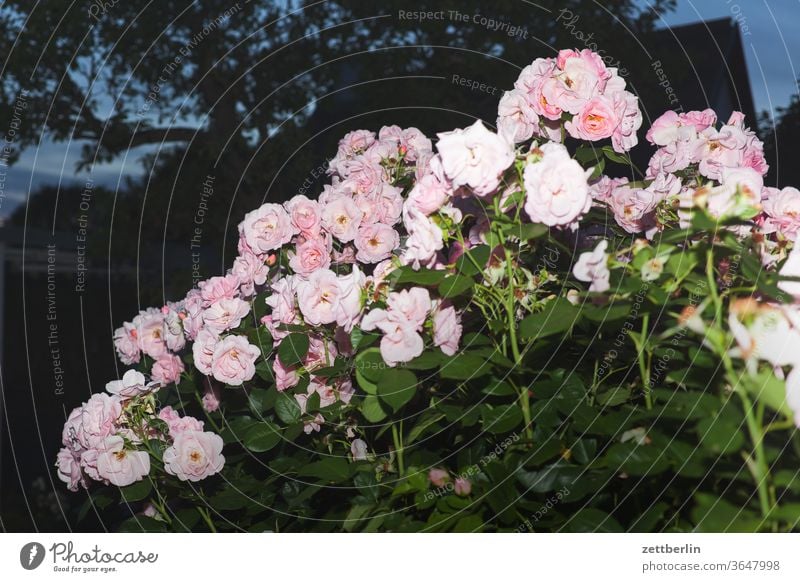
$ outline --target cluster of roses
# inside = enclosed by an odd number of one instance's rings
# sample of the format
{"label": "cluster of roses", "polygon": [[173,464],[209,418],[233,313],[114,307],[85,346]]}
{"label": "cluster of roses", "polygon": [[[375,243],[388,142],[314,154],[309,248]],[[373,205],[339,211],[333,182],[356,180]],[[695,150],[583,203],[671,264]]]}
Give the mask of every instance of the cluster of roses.
{"label": "cluster of roses", "polygon": [[498,130],[515,143],[525,142],[533,137],[559,142],[563,141],[563,130],[576,139],[594,142],[610,138],[615,151],[622,153],[631,149],[638,141],[637,132],[643,121],[637,98],[625,88],[625,80],[617,74],[617,68],[607,67],[599,55],[587,49],[580,50],[560,50],[556,58],[539,58],[523,69],[512,90],[504,94],[499,105]]}
{"label": "cluster of roses", "polygon": [[57,456],[58,477],[72,490],[88,486],[88,479],[121,487],[129,485],[149,475],[151,467],[150,450],[153,441],[164,444],[159,449],[164,471],[183,481],[198,481],[219,472],[224,464],[222,439],[216,433],[203,431],[203,422],[189,416],[182,416],[170,407],[165,407],[155,414],[153,394],[161,387],[157,382],[147,383],[143,374],[135,370],[128,370],[120,380],[109,382],[106,387],[108,393],[96,393],[85,403],[71,412],[64,426],[62,434],[62,447]]}
{"label": "cluster of roses", "polygon": [[[330,181],[316,201],[300,195],[283,204],[267,203],[247,214],[239,227],[238,255],[227,274],[203,281],[181,301],[145,311],[115,332],[115,347],[125,365],[152,363],[150,375],[160,386],[179,381],[185,370],[181,355],[191,342],[191,362],[207,379],[203,406],[208,413],[219,408],[219,385],[240,386],[253,379],[259,357],[272,373],[277,391],[291,391],[304,415],[305,432],[319,431],[325,420],[321,413],[305,414],[313,396],[320,410],[338,402],[347,405],[354,394],[352,379],[335,367],[336,360],[353,357],[353,333],[379,331],[381,356],[388,367],[412,360],[429,347],[454,355],[461,339],[461,314],[451,302],[420,286],[393,292],[390,283],[397,268],[453,271],[457,259],[472,247],[490,242],[490,230],[500,215],[573,231],[593,205],[609,208],[625,232],[650,234],[670,223],[685,221],[690,208],[701,207],[718,217],[733,215],[748,220],[775,244],[796,236],[800,192],[763,188],[764,163],[761,144],[736,112],[719,130],[713,112],[665,113],[646,135],[658,148],[642,183],[604,176],[592,179],[593,170],[583,168],[561,143],[564,131],[581,140],[611,139],[614,149],[622,153],[634,145],[641,120],[637,99],[624,89],[626,83],[593,52],[566,50],[555,59],[538,59],[526,69],[500,103],[497,134],[478,121],[469,127],[439,134],[436,147],[416,128],[383,127],[378,134],[364,130],[350,132],[341,141],[329,169]],[[221,470],[221,438],[202,430],[202,423],[166,408],[157,413],[152,388],[140,373],[128,371],[120,384],[109,383],[111,395],[96,395],[68,419],[58,471],[72,489],[89,478],[121,485],[149,473],[149,460],[141,445],[156,434],[171,444],[163,456],[165,471],[182,479],[202,478]],[[607,291],[610,281],[608,243],[604,239],[577,260],[572,274],[596,292]],[[269,353],[250,343],[242,325],[258,302],[268,311],[257,323],[273,338]],[[280,344],[298,331],[308,338],[308,348],[298,357],[282,362]],[[484,273],[484,284],[493,285],[493,264],[504,260],[493,253]],[[353,458],[365,458],[366,444],[358,438],[353,443]],[[785,269],[800,261],[799,255],[787,261]],[[515,145],[536,137],[530,147]]]}
{"label": "cluster of roses", "polygon": [[[668,111],[655,121],[645,137],[658,148],[650,160],[644,182],[631,183],[625,178],[600,177],[589,186],[596,205],[608,207],[618,225],[631,234],[644,233],[648,238],[674,221],[681,227],[688,226],[692,209],[702,209],[717,219],[735,218],[741,222],[728,229],[742,237],[751,237],[760,251],[763,265],[770,269],[785,258],[779,274],[786,277],[800,277],[800,248],[793,244],[800,229],[800,191],[792,187],[780,189],[764,186],[763,178],[768,169],[763,153],[763,144],[745,124],[743,114],[735,111],[726,123],[717,129],[717,115],[709,109],[682,113]],[[784,367],[792,367],[786,378],[787,404],[795,413],[796,421],[800,427],[800,283],[782,280],[777,286],[794,300],[780,305],[754,298],[733,301],[728,323],[736,344],[730,355],[744,359],[754,375],[758,361],[768,361],[777,377],[784,378]],[[590,283],[589,291],[601,292],[609,290],[608,242],[602,239],[593,250],[580,255],[573,268],[574,278]],[[687,314],[686,325],[702,335],[707,331],[699,318]]]}
{"label": "cluster of roses", "polygon": [[665,226],[671,219],[677,219],[680,226],[686,227],[690,209],[703,208],[714,217],[751,219],[759,212],[761,202],[773,189],[764,189],[763,178],[768,169],[763,154],[763,144],[744,123],[744,116],[739,112],[734,112],[726,124],[716,129],[716,113],[708,110],[679,113],[668,111],[657,119],[647,133],[647,140],[659,147],[649,161],[644,183],[629,183],[626,178],[613,179],[603,178],[593,185],[593,196],[611,209],[618,224],[629,233],[645,232],[649,235]]}

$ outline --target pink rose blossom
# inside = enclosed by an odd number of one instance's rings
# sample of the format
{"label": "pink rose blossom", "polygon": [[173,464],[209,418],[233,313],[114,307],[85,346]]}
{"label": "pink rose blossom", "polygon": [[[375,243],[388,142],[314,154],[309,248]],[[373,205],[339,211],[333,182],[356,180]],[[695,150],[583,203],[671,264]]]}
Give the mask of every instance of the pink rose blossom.
{"label": "pink rose blossom", "polygon": [[211,387],[206,389],[201,401],[202,406],[205,411],[209,413],[216,412],[220,406],[220,391],[214,387]]}
{"label": "pink rose blossom", "polygon": [[[126,371],[121,380],[110,381],[106,385],[106,389],[110,394],[115,395],[123,399],[128,399],[152,392],[158,388],[157,384],[147,382],[144,375],[134,369]],[[167,353],[164,357],[170,357]],[[155,380],[159,381],[156,377]]]}
{"label": "pink rose blossom", "polygon": [[170,406],[162,408],[157,416],[167,424],[169,436],[174,439],[180,434],[187,432],[202,431],[204,426],[203,422],[191,416],[182,416]]}
{"label": "pink rose blossom", "polygon": [[421,287],[414,288],[390,293],[386,301],[388,311],[400,321],[406,322],[416,329],[420,331],[431,310],[432,304],[428,290]]}
{"label": "pink rose blossom", "polygon": [[402,131],[400,138],[400,147],[405,149],[405,159],[411,162],[417,161],[421,155],[428,153],[432,150],[432,141],[427,137],[417,128],[411,127]]}
{"label": "pink rose blossom", "polygon": [[565,123],[565,127],[570,135],[577,139],[592,141],[598,141],[612,136],[621,122],[612,100],[604,96],[596,96],[589,100],[573,118]]}
{"label": "pink rose blossom", "polygon": [[332,235],[342,242],[351,242],[355,237],[361,222],[362,216],[362,212],[352,199],[347,197],[341,197],[330,202],[323,207],[322,214],[322,220],[325,227]]}
{"label": "pink rose blossom", "polygon": [[520,143],[526,141],[538,132],[539,117],[530,104],[525,94],[516,89],[505,92],[499,103],[497,124],[498,132],[508,140],[514,143]]}
{"label": "pink rose blossom", "polygon": [[206,307],[221,299],[231,299],[237,297],[240,283],[238,277],[233,274],[229,274],[223,277],[221,276],[213,277],[198,284],[198,288],[200,291],[200,296],[203,301],[203,306]]}
{"label": "pink rose blossom", "polygon": [[458,350],[460,340],[462,333],[462,327],[460,323],[460,316],[453,305],[448,301],[439,301],[434,311],[432,320],[433,326],[433,336],[434,344],[440,348],[444,354],[451,356],[455,355]]}
{"label": "pink rose blossom", "polygon": [[137,338],[141,351],[152,358],[158,358],[167,352],[167,347],[165,341],[164,316],[159,310],[152,309],[142,312],[134,321],[137,328]]}
{"label": "pink rose blossom", "polygon": [[[380,164],[381,154],[376,151],[372,151],[372,155],[360,155],[349,161],[345,165],[343,176],[347,178],[351,188],[354,193],[369,194],[375,192],[377,188],[381,185],[384,179],[384,170]],[[372,148],[376,147],[377,143],[370,147]]]}
{"label": "pink rose blossom", "polygon": [[124,440],[118,436],[108,436],[98,448],[98,454],[96,460],[97,473],[102,479],[115,486],[123,487],[140,480],[150,472],[150,461],[148,453],[142,451],[124,450]]}
{"label": "pink rose blossom", "polygon": [[116,351],[121,362],[126,365],[132,365],[139,362],[141,352],[137,338],[138,334],[135,325],[125,322],[123,326],[115,330],[114,335],[114,343]]}
{"label": "pink rose blossom", "polygon": [[366,285],[366,277],[355,264],[350,274],[338,277],[340,292],[339,308],[337,312],[337,324],[342,327],[345,331],[350,332],[359,319],[363,308],[363,290]]}
{"label": "pink rose blossom", "polygon": [[290,324],[294,323],[297,317],[297,312],[295,296],[298,279],[290,276],[281,279],[272,284],[271,289],[275,292],[265,299],[266,304],[271,308],[272,318],[274,322],[286,324]]}
{"label": "pink rose blossom", "polygon": [[376,328],[380,329],[384,334],[380,343],[380,351],[382,357],[388,366],[393,367],[398,363],[411,361],[422,353],[424,346],[424,342],[413,323],[403,320],[396,315],[381,309],[375,309],[363,317],[361,324],[361,330],[370,331]]}
{"label": "pink rose blossom", "polygon": [[616,221],[626,232],[633,233],[644,232],[655,225],[654,211],[661,199],[659,195],[646,189],[637,189],[623,186],[614,190],[609,203]]}
{"label": "pink rose blossom", "polygon": [[323,240],[311,238],[298,245],[295,252],[290,259],[289,265],[295,273],[302,276],[306,276],[319,269],[328,269],[331,262],[330,250]]}
{"label": "pink rose blossom", "polygon": [[595,201],[605,203],[609,202],[612,194],[615,189],[628,183],[629,179],[625,177],[619,178],[611,178],[603,174],[599,179],[590,184],[590,194]]}
{"label": "pink rose blossom", "polygon": [[282,363],[279,357],[275,357],[272,367],[275,379],[275,385],[277,390],[282,392],[297,385],[299,383],[300,377],[296,366],[287,366]]}
{"label": "pink rose blossom", "polygon": [[117,430],[117,423],[122,413],[121,399],[117,396],[103,393],[96,393],[84,404],[81,410],[81,422],[76,431],[77,442],[85,449],[97,448],[108,436],[116,434]]}
{"label": "pink rose blossom", "polygon": [[79,485],[85,487],[87,486],[81,470],[80,461],[80,457],[67,448],[61,448],[58,454],[56,463],[58,478],[65,483],[70,491],[78,491]]}
{"label": "pink rose blossom", "polygon": [[292,224],[297,231],[307,238],[313,238],[318,236],[322,227],[321,212],[319,202],[310,200],[305,195],[297,195],[283,205],[289,214]]}
{"label": "pink rose blossom", "polygon": [[202,329],[198,334],[192,346],[193,360],[195,367],[202,373],[209,376],[212,372],[213,355],[217,345],[219,342],[218,335],[206,329]]}
{"label": "pink rose blossom", "polygon": [[735,168],[740,166],[743,160],[743,152],[748,140],[744,130],[734,126],[723,126],[718,131],[711,127],[701,133],[694,152],[694,158],[699,161],[699,170],[702,175],[710,179],[718,181],[722,179],[723,168]]}
{"label": "pink rose blossom", "polygon": [[761,230],[767,234],[778,232],[789,240],[796,241],[798,230],[800,230],[800,191],[792,187],[787,187],[772,194],[766,199],[762,201],[762,207],[765,215]]}
{"label": "pink rose blossom", "polygon": [[402,257],[402,263],[412,265],[414,269],[418,269],[422,266],[430,266],[435,259],[438,251],[444,247],[442,229],[428,217],[411,205],[407,204],[404,209],[403,220],[404,225],[409,235],[405,244],[405,251]]}
{"label": "pink rose blossom", "polygon": [[556,79],[556,64],[554,59],[538,58],[531,64],[525,67],[521,72],[514,86],[527,97],[528,102],[537,114],[553,121],[560,120],[563,111],[551,98],[558,99],[564,90],[559,91],[559,83]]}
{"label": "pink rose blossom", "polygon": [[607,240],[602,240],[597,245],[593,251],[582,253],[573,267],[573,274],[577,280],[591,283],[588,291],[597,292],[606,292],[610,287],[609,281],[610,273],[607,265],[608,257],[606,251],[608,244]]}
{"label": "pink rose blossom", "polygon": [[467,478],[457,477],[454,481],[454,493],[458,496],[463,497],[468,497],[471,493],[472,487],[471,483]]}
{"label": "pink rose blossom", "polygon": [[237,278],[240,286],[240,291],[243,296],[249,297],[255,294],[255,287],[265,284],[269,270],[266,264],[256,255],[250,252],[244,252],[235,259],[230,273]]}
{"label": "pink rose blossom", "polygon": [[289,242],[297,230],[293,225],[287,212],[280,204],[266,203],[258,209],[246,214],[242,226],[246,241],[255,254],[263,254],[280,248]]}
{"label": "pink rose blossom", "polygon": [[406,204],[412,206],[425,215],[429,215],[440,209],[451,198],[451,191],[449,187],[443,183],[433,174],[427,174],[417,181],[408,196]]}
{"label": "pink rose blossom", "polygon": [[428,478],[431,483],[436,487],[444,487],[450,480],[449,472],[443,469],[436,468],[432,468],[428,474]]}
{"label": "pink rose blossom", "polygon": [[565,147],[559,144],[547,143],[540,148],[543,153],[542,161],[527,165],[524,171],[524,183],[526,191],[525,209],[531,220],[548,226],[569,225],[575,222],[592,207],[587,179],[592,170],[583,170],[579,163],[570,157]]}
{"label": "pink rose blossom", "polygon": [[351,454],[354,461],[368,460],[367,459],[368,448],[366,442],[361,439],[354,439],[351,445]]}
{"label": "pink rose blossom", "polygon": [[158,359],[154,364],[151,373],[152,378],[163,386],[174,382],[179,383],[181,373],[185,370],[183,362],[178,356],[172,354],[168,354]]}
{"label": "pink rose blossom", "polygon": [[223,448],[223,440],[219,435],[209,432],[189,431],[177,435],[171,447],[167,448],[163,453],[164,467],[168,473],[177,477],[182,481],[189,481],[196,482],[220,472],[224,466],[225,458],[221,453]]}
{"label": "pink rose blossom", "polygon": [[203,313],[204,303],[199,289],[192,289],[187,295],[183,302],[182,318],[185,335],[191,340],[195,339],[200,331],[203,327]]}
{"label": "pink rose blossom", "polygon": [[176,352],[181,351],[185,346],[186,340],[181,315],[183,308],[182,302],[177,304],[172,304],[165,307],[166,312],[164,318],[165,342],[169,351]]}
{"label": "pink rose blossom", "polygon": [[588,49],[584,49],[579,52],[572,50],[560,50],[555,64],[562,72],[557,75],[562,90],[558,105],[566,111],[576,114],[584,107],[588,100],[604,91],[608,80],[612,77],[612,73],[607,69],[601,57]]}
{"label": "pink rose blossom", "polygon": [[400,219],[403,206],[402,190],[390,184],[383,183],[377,194],[375,207],[378,221],[386,225],[391,226],[397,223]]}
{"label": "pink rose blossom", "polygon": [[351,154],[360,153],[364,151],[376,141],[374,132],[366,130],[354,130],[343,137],[339,142],[339,149]]}
{"label": "pink rose blossom", "polygon": [[439,139],[437,147],[445,173],[455,187],[468,186],[479,196],[485,196],[496,190],[499,185],[505,170],[513,163],[515,156],[512,144],[503,137],[489,131],[479,119],[469,128],[438,134]]}
{"label": "pink rose blossom", "polygon": [[357,250],[356,259],[363,263],[376,263],[386,259],[391,256],[392,252],[399,244],[399,234],[392,227],[382,223],[377,223],[369,225],[362,225],[359,229],[355,239],[355,246]]}
{"label": "pink rose blossom", "polygon": [[327,269],[322,269],[312,273],[307,281],[299,281],[297,285],[297,295],[299,308],[306,322],[314,326],[332,323],[336,321],[339,310],[341,291],[337,277],[333,272]]}
{"label": "pink rose blossom", "polygon": [[218,343],[214,351],[211,368],[213,377],[217,380],[231,386],[239,386],[245,381],[251,380],[255,373],[255,361],[261,354],[260,349],[250,344],[245,337],[232,335],[226,337]]}
{"label": "pink rose blossom", "polygon": [[223,298],[210,305],[203,313],[203,321],[206,329],[218,335],[228,330],[237,328],[241,323],[242,319],[250,312],[250,304],[242,299],[236,298],[231,299]]}
{"label": "pink rose blossom", "polygon": [[677,141],[658,149],[651,158],[649,162],[646,177],[651,178],[660,173],[671,173],[686,169],[691,164],[694,162],[694,153],[696,149],[696,141]]}
{"label": "pink rose blossom", "polygon": [[710,109],[706,109],[702,111],[692,111],[681,114],[681,118],[684,124],[693,126],[696,132],[701,132],[716,124],[717,118],[716,113]]}
{"label": "pink rose blossom", "polygon": [[638,104],[638,98],[630,92],[624,91],[617,92],[612,97],[617,117],[620,121],[611,137],[613,149],[619,153],[623,153],[633,148],[638,142],[637,132],[642,125],[643,119],[641,111]]}

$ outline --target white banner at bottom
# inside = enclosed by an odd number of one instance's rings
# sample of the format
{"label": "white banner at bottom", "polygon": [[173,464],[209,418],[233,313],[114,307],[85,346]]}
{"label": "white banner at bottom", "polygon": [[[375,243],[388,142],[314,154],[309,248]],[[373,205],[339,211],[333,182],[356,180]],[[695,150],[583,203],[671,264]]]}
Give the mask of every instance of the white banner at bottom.
{"label": "white banner at bottom", "polygon": [[303,579],[356,582],[382,580],[577,580],[579,576],[591,581],[668,580],[738,580],[767,581],[800,580],[800,534],[358,534],[4,534],[0,536],[0,580],[89,580],[128,581],[175,579],[197,582],[208,580],[292,580]]}

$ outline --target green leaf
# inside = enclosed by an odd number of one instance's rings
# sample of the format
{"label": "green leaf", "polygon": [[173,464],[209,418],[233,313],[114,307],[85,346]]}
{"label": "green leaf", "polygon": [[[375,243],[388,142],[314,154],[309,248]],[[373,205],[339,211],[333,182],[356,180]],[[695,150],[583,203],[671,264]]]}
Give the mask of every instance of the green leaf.
{"label": "green leaf", "polygon": [[486,405],[482,407],[481,412],[483,423],[483,429],[489,432],[497,434],[511,431],[519,425],[523,419],[522,413],[519,407],[515,404],[492,407]]}
{"label": "green leaf", "polygon": [[563,487],[572,488],[579,476],[584,472],[584,468],[579,466],[571,465],[563,461],[558,461],[540,471],[526,471],[519,469],[516,472],[517,480],[529,491],[536,493],[545,493],[550,491],[554,491]]}
{"label": "green leaf", "polygon": [[152,490],[152,481],[148,477],[125,487],[120,488],[121,498],[121,502],[133,502],[140,501],[148,497]]}
{"label": "green leaf", "polygon": [[265,452],[271,449],[279,443],[281,439],[281,433],[278,427],[271,423],[267,422],[263,422],[253,426],[245,433],[243,441],[246,448],[254,452]]}
{"label": "green leaf", "polygon": [[293,366],[303,361],[308,353],[309,345],[309,337],[301,333],[292,333],[283,339],[278,349],[278,354],[281,361],[285,366]]}
{"label": "green leaf", "polygon": [[373,394],[368,394],[363,401],[360,408],[363,415],[370,422],[377,423],[385,419],[387,415],[381,405],[377,395]]}
{"label": "green leaf", "polygon": [[585,508],[579,510],[570,517],[565,529],[570,532],[596,532],[619,533],[624,531],[621,525],[612,517],[607,513],[601,510],[593,508]]}
{"label": "green leaf", "polygon": [[269,410],[274,406],[278,392],[273,389],[261,389],[257,388],[250,391],[248,395],[248,402],[251,410],[256,417],[261,416],[264,412]]}
{"label": "green leaf", "polygon": [[630,399],[631,393],[629,388],[621,387],[615,387],[607,391],[597,395],[597,402],[602,405],[607,406],[617,406],[626,402]]}
{"label": "green leaf", "polygon": [[387,370],[382,374],[377,384],[377,394],[381,401],[389,406],[395,412],[401,409],[414,396],[418,382],[416,377],[413,372],[402,369],[395,370]]}
{"label": "green leaf", "polygon": [[372,384],[376,384],[380,378],[383,372],[388,367],[381,355],[379,348],[370,348],[356,356],[354,364],[357,373],[361,374],[361,376]]}
{"label": "green leaf", "polygon": [[612,444],[604,458],[608,461],[609,468],[621,470],[631,475],[653,475],[665,471],[669,465],[669,460],[663,448],[645,445],[639,445],[633,442]]}
{"label": "green leaf", "polygon": [[582,144],[575,150],[575,159],[582,164],[593,165],[603,156],[602,150],[589,144]]}
{"label": "green leaf", "polygon": [[217,510],[237,510],[246,507],[253,500],[234,487],[227,487],[212,497],[208,501],[210,506]]}
{"label": "green leaf", "polygon": [[358,351],[362,351],[377,341],[380,336],[375,333],[365,332],[356,326],[351,333],[351,342],[354,349]]}
{"label": "green leaf", "polygon": [[308,464],[301,468],[298,473],[302,477],[313,477],[326,482],[336,483],[344,481],[350,478],[352,474],[352,470],[357,465],[351,465],[344,457],[329,457],[322,460]]}
{"label": "green leaf", "polygon": [[760,372],[756,377],[744,376],[740,379],[746,390],[750,393],[757,399],[773,410],[779,412],[789,419],[793,418],[793,413],[786,401],[786,393],[785,382],[775,377],[774,373],[768,370]]}
{"label": "green leaf", "polygon": [[431,410],[429,410],[424,413],[419,421],[409,432],[405,439],[406,446],[412,443],[423,434],[432,426],[445,417],[445,414]]}
{"label": "green leaf", "polygon": [[166,531],[166,524],[161,521],[141,515],[137,515],[126,520],[120,524],[119,529],[120,533],[160,532]]}
{"label": "green leaf", "polygon": [[510,384],[501,380],[491,380],[489,384],[480,391],[484,394],[495,396],[508,396],[515,395],[516,392]]}
{"label": "green leaf", "polygon": [[467,352],[455,355],[454,357],[444,359],[440,369],[440,376],[443,378],[457,380],[467,380],[483,376],[491,372],[491,362],[485,358]]}
{"label": "green leaf", "polygon": [[565,299],[559,298],[548,303],[543,311],[529,316],[520,322],[520,333],[523,338],[540,338],[555,334],[563,333],[569,330],[579,317],[580,311]]}
{"label": "green leaf", "polygon": [[438,285],[446,276],[448,272],[441,270],[435,270],[425,269],[415,270],[410,266],[404,266],[390,273],[389,278],[399,285],[408,283],[426,286]]}
{"label": "green leaf", "polygon": [[[486,245],[480,245],[476,247],[465,251],[463,255],[458,258],[455,265],[458,273],[468,277],[474,277],[483,271],[488,261],[491,249]],[[476,264],[481,266],[480,270]]]}
{"label": "green leaf", "polygon": [[452,275],[443,280],[438,287],[438,292],[442,297],[447,298],[459,296],[472,288],[474,284],[474,280],[472,278],[461,275]]}
{"label": "green leaf", "polygon": [[288,425],[298,422],[302,415],[300,407],[296,400],[290,395],[286,393],[282,393],[277,396],[275,407],[275,411],[279,419]]}
{"label": "green leaf", "polygon": [[411,370],[429,370],[438,368],[447,357],[438,349],[437,350],[425,351],[418,357],[405,364],[404,367]]}
{"label": "green leaf", "polygon": [[606,158],[613,162],[625,165],[632,165],[628,157],[624,155],[620,154],[614,150],[612,146],[607,145],[602,147],[603,154],[607,157]]}
{"label": "green leaf", "polygon": [[703,446],[717,454],[728,454],[736,452],[745,445],[745,440],[743,432],[744,427],[740,426],[735,422],[719,417],[709,417],[703,419],[698,423],[696,428],[700,442]]}
{"label": "green leaf", "polygon": [[516,237],[522,241],[525,241],[539,238],[545,235],[549,232],[549,227],[543,224],[535,223],[522,223],[520,224],[513,224],[506,232],[507,235]]}
{"label": "green leaf", "polygon": [[696,493],[695,498],[697,504],[691,513],[694,522],[698,531],[709,533],[753,533],[758,531],[762,525],[762,519],[754,512],[744,507],[738,507],[723,499],[709,493]]}
{"label": "green leaf", "polygon": [[270,364],[265,359],[261,359],[255,366],[256,372],[259,378],[271,384],[274,382],[274,375]]}

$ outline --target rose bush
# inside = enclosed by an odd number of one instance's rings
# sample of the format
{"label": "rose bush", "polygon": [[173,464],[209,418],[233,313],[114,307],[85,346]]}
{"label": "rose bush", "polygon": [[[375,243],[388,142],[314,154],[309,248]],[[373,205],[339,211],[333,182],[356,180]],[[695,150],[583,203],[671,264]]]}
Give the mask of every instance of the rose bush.
{"label": "rose bush", "polygon": [[[764,187],[762,145],[737,112],[721,125],[713,112],[665,113],[646,134],[656,148],[644,175],[637,175],[626,154],[636,143],[643,116],[622,78],[591,51],[565,50],[530,64],[500,101],[496,133],[480,122],[429,139],[414,128],[387,127],[346,134],[329,166],[330,182],[315,201],[299,195],[283,204],[268,203],[246,215],[239,227],[238,256],[229,272],[202,282],[179,301],[143,311],[113,334],[121,363],[134,367],[68,416],[57,461],[58,475],[71,490],[88,489],[86,508],[123,501],[133,514],[121,527],[127,530],[380,531],[778,531],[795,529],[800,518],[796,419],[800,419],[800,250],[793,249],[800,220],[797,190]],[[605,174],[606,165],[634,173],[617,178]]]}

